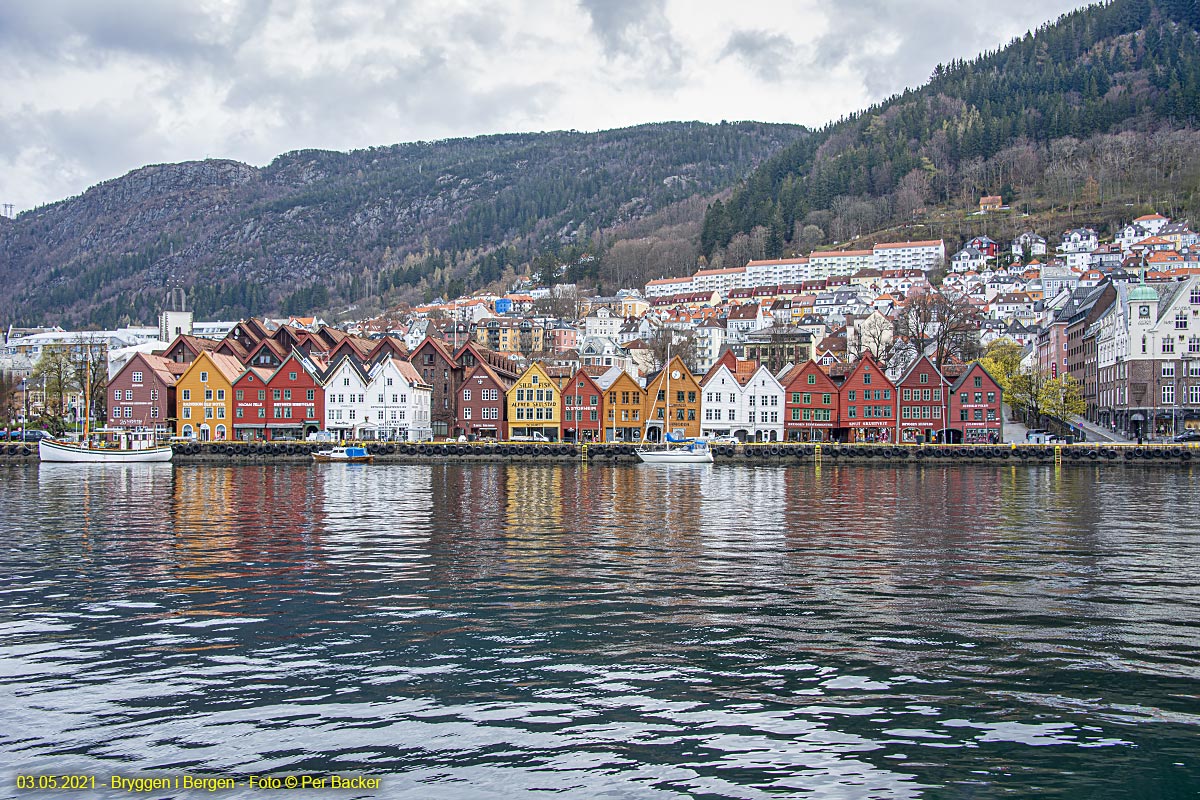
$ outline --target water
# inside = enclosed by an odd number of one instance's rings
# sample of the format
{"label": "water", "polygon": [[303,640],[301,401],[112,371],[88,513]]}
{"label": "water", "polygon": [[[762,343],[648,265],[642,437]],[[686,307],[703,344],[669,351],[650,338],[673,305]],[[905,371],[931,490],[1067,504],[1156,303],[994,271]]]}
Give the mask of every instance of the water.
{"label": "water", "polygon": [[[381,788],[304,796],[415,798],[567,797],[576,798],[817,798],[1195,797],[1200,786],[1200,504],[1191,471],[1026,467],[781,467],[375,466],[97,467],[48,465],[0,469],[0,774],[1,796],[64,797],[16,790],[15,775],[68,774],[111,776],[362,774],[381,777]],[[244,785],[222,793],[167,791],[153,797],[262,797]],[[99,786],[75,797],[129,796]]]}

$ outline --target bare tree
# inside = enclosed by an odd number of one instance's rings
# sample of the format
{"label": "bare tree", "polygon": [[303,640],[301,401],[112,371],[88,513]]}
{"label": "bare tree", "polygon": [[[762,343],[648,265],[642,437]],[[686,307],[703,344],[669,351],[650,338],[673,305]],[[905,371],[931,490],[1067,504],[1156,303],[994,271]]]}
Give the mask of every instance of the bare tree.
{"label": "bare tree", "polygon": [[932,347],[931,357],[939,366],[952,358],[966,360],[977,356],[980,350],[979,337],[979,312],[964,296],[928,289],[921,291],[912,291],[897,313],[895,333],[915,357]]}
{"label": "bare tree", "polygon": [[97,338],[90,336],[80,343],[80,347],[70,353],[71,378],[72,386],[83,393],[90,403],[87,412],[94,418],[107,418],[107,360],[105,356],[106,349]]}
{"label": "bare tree", "polygon": [[668,361],[668,351],[671,358],[679,357],[687,367],[695,375],[698,371],[698,358],[699,354],[695,335],[693,331],[680,330],[664,326],[657,331],[649,340],[648,344],[657,364],[664,367]]}

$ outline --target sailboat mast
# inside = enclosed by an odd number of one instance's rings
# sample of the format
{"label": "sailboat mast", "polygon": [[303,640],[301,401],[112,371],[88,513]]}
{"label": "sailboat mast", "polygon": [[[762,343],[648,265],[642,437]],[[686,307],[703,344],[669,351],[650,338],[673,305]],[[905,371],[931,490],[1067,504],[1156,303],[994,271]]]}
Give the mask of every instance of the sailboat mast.
{"label": "sailboat mast", "polygon": [[90,415],[91,411],[90,400],[91,374],[90,372],[91,356],[90,349],[88,349],[85,356],[86,362],[85,361],[84,412],[83,437],[84,445],[90,448]]}
{"label": "sailboat mast", "polygon": [[671,423],[670,406],[670,381],[671,345],[673,342],[673,334],[671,334],[666,353],[666,360],[664,364],[664,370],[666,374],[665,416],[663,427],[663,441],[665,444],[668,440],[667,435],[668,427]]}

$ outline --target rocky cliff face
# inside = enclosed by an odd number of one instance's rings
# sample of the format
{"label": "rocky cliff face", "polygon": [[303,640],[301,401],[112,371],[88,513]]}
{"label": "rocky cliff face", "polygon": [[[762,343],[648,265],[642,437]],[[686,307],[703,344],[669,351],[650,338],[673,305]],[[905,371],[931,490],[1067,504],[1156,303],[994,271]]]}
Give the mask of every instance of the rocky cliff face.
{"label": "rocky cliff face", "polygon": [[[188,287],[201,313],[269,313],[298,287],[321,285],[332,301],[350,302],[377,289],[373,276],[409,257],[437,253],[449,275],[470,279],[473,265],[488,252],[517,245],[529,257],[583,232],[634,220],[690,197],[717,192],[733,184],[762,159],[804,133],[792,125],[674,123],[590,134],[566,133],[508,135],[393,146],[346,153],[303,151],[287,154],[262,169],[224,159],[149,166],[95,186],[79,196],[26,213],[0,226],[0,279],[11,289],[0,294],[0,320],[24,323],[110,324],[152,320],[168,279]],[[410,283],[430,277],[411,269],[400,279]]]}

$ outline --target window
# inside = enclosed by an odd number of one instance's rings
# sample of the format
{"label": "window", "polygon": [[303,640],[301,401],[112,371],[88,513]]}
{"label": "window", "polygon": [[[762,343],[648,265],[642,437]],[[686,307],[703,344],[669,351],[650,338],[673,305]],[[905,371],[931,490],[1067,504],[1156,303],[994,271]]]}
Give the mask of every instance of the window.
{"label": "window", "polygon": [[257,393],[257,399],[262,401],[266,399],[266,389],[260,389]]}
{"label": "window", "polygon": [[213,398],[213,390],[209,389],[205,389],[204,398],[207,401],[211,401]]}
{"label": "window", "polygon": [[983,416],[982,409],[973,409],[973,416],[975,421],[983,421]]}
{"label": "window", "polygon": [[853,419],[857,417],[857,406],[849,406],[847,410],[847,417]]}
{"label": "window", "polygon": [[981,404],[983,401],[983,392],[973,392],[973,402],[976,404]]}
{"label": "window", "polygon": [[306,400],[311,401],[315,400],[315,389],[308,389],[306,392]]}
{"label": "window", "polygon": [[159,407],[155,406],[151,408],[150,418],[155,419],[159,418]]}
{"label": "window", "polygon": [[919,381],[921,384],[925,384],[929,382],[929,377],[928,373],[921,373],[919,377]]}
{"label": "window", "polygon": [[126,402],[127,401],[133,401],[133,393],[131,389],[126,389],[124,392]]}
{"label": "window", "polygon": [[865,385],[871,385],[871,374],[868,370],[864,370],[863,375],[862,383]]}
{"label": "window", "polygon": [[913,398],[911,396],[912,394],[912,390],[908,388],[904,388],[902,392],[902,397],[903,401],[909,401]]}
{"label": "window", "polygon": [[1175,329],[1187,329],[1188,325],[1188,319],[1185,311],[1179,311],[1175,317]]}
{"label": "window", "polygon": [[282,394],[280,389],[272,389],[272,399],[276,401],[281,400]]}
{"label": "window", "polygon": [[1161,348],[1163,354],[1173,354],[1175,350],[1175,343],[1173,338],[1167,336],[1162,339]]}
{"label": "window", "polygon": [[345,377],[344,379],[343,377],[343,386],[350,386],[350,381],[349,377]]}
{"label": "window", "polygon": [[472,407],[464,407],[463,411],[464,419],[469,421],[472,417]]}
{"label": "window", "polygon": [[1193,385],[1188,387],[1188,401],[1189,405],[1196,405],[1200,404],[1200,385]]}
{"label": "window", "polygon": [[205,407],[204,412],[205,410],[205,419],[213,419],[213,407]]}
{"label": "window", "polygon": [[[292,400],[292,389],[284,389],[284,400]],[[219,392],[219,395],[223,395],[223,392]]]}
{"label": "window", "polygon": [[183,419],[191,419],[191,408],[186,406],[183,410]]}
{"label": "window", "polygon": [[207,383],[209,379],[209,375],[207,371],[202,371],[200,374],[200,379],[201,383]]}
{"label": "window", "polygon": [[987,392],[987,402],[990,404],[994,404],[996,401],[996,392]]}
{"label": "window", "polygon": [[822,405],[831,405],[832,399],[832,393],[822,393]]}
{"label": "window", "polygon": [[816,378],[815,374],[809,374],[807,377],[807,383],[810,385],[814,385],[816,382]]}
{"label": "window", "polygon": [[1161,366],[1161,374],[1163,378],[1175,378],[1175,364],[1171,362],[1169,363],[1163,363]]}
{"label": "window", "polygon": [[982,388],[982,376],[974,376],[974,388]]}
{"label": "window", "polygon": [[289,380],[294,381],[298,380],[297,379],[297,373],[295,372],[290,372],[289,375]]}
{"label": "window", "polygon": [[240,401],[244,400],[244,390],[238,388],[235,392],[235,400]]}
{"label": "window", "polygon": [[847,396],[848,401],[853,402],[857,400],[857,394],[855,390],[849,390],[848,393],[848,398]]}
{"label": "window", "polygon": [[132,374],[132,383],[143,383],[143,372],[139,371],[134,371]]}
{"label": "window", "polygon": [[159,389],[150,389],[150,401],[157,401],[159,398]]}
{"label": "window", "polygon": [[463,392],[463,398],[464,402],[470,402],[472,398],[472,390],[466,388]]}

